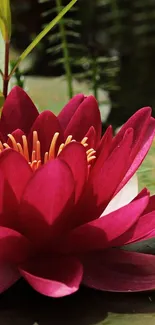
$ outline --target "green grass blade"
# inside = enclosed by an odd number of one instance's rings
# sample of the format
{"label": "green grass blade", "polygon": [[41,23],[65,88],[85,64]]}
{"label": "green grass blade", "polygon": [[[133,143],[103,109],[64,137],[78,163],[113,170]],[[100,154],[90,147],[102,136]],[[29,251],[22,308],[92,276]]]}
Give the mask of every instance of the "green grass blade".
{"label": "green grass blade", "polygon": [[24,51],[20,56],[17,61],[15,66],[12,70],[9,76],[9,79],[15,71],[18,66],[22,60],[26,58],[26,57],[34,48],[43,38],[60,20],[72,7],[77,1],[78,0],[71,0],[69,4],[51,21],[44,29],[44,30],[40,32],[40,33],[32,42]]}

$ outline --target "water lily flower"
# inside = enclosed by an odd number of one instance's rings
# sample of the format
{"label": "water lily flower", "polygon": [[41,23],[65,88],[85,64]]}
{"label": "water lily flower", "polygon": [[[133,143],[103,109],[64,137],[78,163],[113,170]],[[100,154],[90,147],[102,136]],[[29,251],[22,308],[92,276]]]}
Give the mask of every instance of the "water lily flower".
{"label": "water lily flower", "polygon": [[31,101],[24,92],[17,87],[10,94],[6,100],[2,114],[0,128],[2,137],[0,144],[0,286],[0,292],[4,291],[23,276],[35,290],[47,296],[58,297],[68,295],[77,291],[81,283],[100,290],[119,291],[137,291],[150,290],[154,288],[155,274],[155,256],[125,251],[120,248],[131,243],[154,237],[155,227],[155,214],[154,197],[150,198],[147,189],[138,194],[137,180],[134,174],[144,158],[153,140],[155,129],[155,122],[151,115],[150,108],[143,108],[130,118],[114,138],[110,127],[101,139],[101,125],[100,116],[97,104],[93,97],[86,98],[80,94],[72,99],[57,117],[49,111],[38,114]]}

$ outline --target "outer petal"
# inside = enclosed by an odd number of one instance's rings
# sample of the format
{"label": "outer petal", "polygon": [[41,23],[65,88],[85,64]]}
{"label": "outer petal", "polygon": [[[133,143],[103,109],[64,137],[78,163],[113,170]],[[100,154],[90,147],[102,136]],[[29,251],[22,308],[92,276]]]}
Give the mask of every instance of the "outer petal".
{"label": "outer petal", "polygon": [[66,128],[65,133],[65,137],[66,137],[71,134],[75,140],[79,141],[83,140],[82,139],[88,131],[91,126],[94,126],[96,132],[97,140],[98,142],[101,136],[101,120],[100,113],[97,102],[93,96],[89,96],[81,103],[75,113],[72,117],[69,123]]}
{"label": "outer petal", "polygon": [[17,86],[11,90],[11,91],[7,97],[7,98],[4,104],[1,119],[1,127],[4,134],[7,135],[8,133],[12,133],[15,130],[20,128],[22,130],[27,134],[29,131],[32,125],[39,114],[36,108],[31,100],[24,90]]}
{"label": "outer petal", "polygon": [[13,267],[15,266],[9,264],[4,261],[0,261],[0,293],[4,292],[6,290],[10,287],[20,278],[20,274],[16,267]]}
{"label": "outer petal", "polygon": [[72,174],[67,164],[59,159],[55,159],[50,161],[42,167],[37,171],[29,182],[25,190],[21,203],[20,210],[20,214],[19,221],[22,228],[23,233],[27,235],[28,238],[31,238],[39,244],[41,244],[41,237],[47,244],[48,240],[48,234],[50,235],[50,239],[56,235],[56,229],[52,236],[48,233],[51,225],[60,228],[69,226],[67,218],[69,217],[70,210],[73,205],[74,201],[74,182]]}
{"label": "outer petal", "polygon": [[54,135],[57,132],[59,132],[59,136],[56,144],[56,148],[57,150],[59,146],[64,140],[61,127],[59,122],[56,116],[50,111],[44,111],[38,116],[33,125],[30,132],[29,136],[30,150],[32,150],[33,136],[33,131],[37,131],[38,135],[38,138],[41,143],[41,150],[42,158],[44,157],[44,153],[49,151],[50,145]]}
{"label": "outer petal", "polygon": [[103,212],[101,216],[101,217],[120,208],[124,206],[133,200],[138,194],[138,178],[136,174],[128,181],[128,183],[123,187],[124,188],[115,195],[106,208]]}
{"label": "outer petal", "polygon": [[140,143],[142,140],[145,134],[145,132],[147,128],[150,121],[151,115],[151,108],[149,107],[145,107],[139,110],[133,115],[131,117],[121,128],[119,132],[116,135],[113,140],[113,144],[111,148],[112,151],[118,144],[119,144],[123,137],[125,133],[128,128],[133,128],[134,132],[134,143],[133,141],[134,146],[132,147],[140,147]]}
{"label": "outer petal", "polygon": [[35,260],[30,262],[23,266],[21,266],[20,271],[23,276],[35,290],[44,295],[52,297],[61,297],[72,294],[78,290],[82,279],[83,273],[83,269],[81,263],[76,258],[70,257],[58,257],[56,258],[47,259],[39,260]]}
{"label": "outer petal", "polygon": [[62,246],[63,246],[64,251],[75,252],[84,252],[102,249],[109,247],[113,244],[115,238],[117,243],[117,237],[118,237],[132,227],[132,225],[136,223],[148,203],[149,199],[147,192],[143,191],[141,195],[138,196],[136,200],[125,206],[103,217],[86,224],[75,229],[71,232],[66,241]]}
{"label": "outer petal", "polygon": [[140,144],[139,147],[134,146],[136,147],[133,149],[132,150],[130,160],[130,166],[125,176],[119,186],[117,190],[117,192],[123,187],[136,171],[141,164],[145,157],[147,153],[150,148],[154,138],[155,132],[155,120],[153,119],[151,119],[147,129],[146,128],[145,132],[140,140]]}
{"label": "outer petal", "polygon": [[16,265],[20,263],[23,263],[30,256],[32,252],[32,248],[30,242],[20,233],[12,229],[4,227],[0,227],[0,261],[4,260],[8,263]]}
{"label": "outer petal", "polygon": [[120,246],[133,243],[140,241],[149,239],[155,237],[155,211],[153,211],[146,215],[142,215],[139,219],[136,224],[131,227],[128,231],[121,236],[114,240],[113,245],[114,246]]}
{"label": "outer petal", "polygon": [[61,111],[58,116],[58,119],[60,123],[62,128],[64,132],[66,128],[74,114],[79,106],[85,99],[84,95],[82,94],[78,94],[72,98],[65,106]]}
{"label": "outer petal", "polygon": [[0,294],[16,282],[20,277],[20,273],[19,273],[17,268],[17,264],[25,261],[27,258],[32,252],[31,246],[27,239],[19,233],[11,229],[3,227],[0,227]]}
{"label": "outer petal", "polygon": [[132,142],[132,129],[126,133],[124,138],[119,146],[114,150],[110,156],[106,161],[101,169],[98,170],[98,173],[92,169],[89,179],[85,194],[84,194],[77,210],[77,215],[76,217],[77,221],[77,225],[79,225],[99,217],[111,199],[121,179],[122,179],[126,169],[126,165],[130,155],[131,146]]}
{"label": "outer petal", "polygon": [[69,166],[73,174],[76,186],[75,187],[75,203],[76,203],[81,195],[82,192],[86,182],[88,174],[88,166],[87,161],[85,148],[80,144],[78,143],[73,143],[75,142],[68,144],[62,151],[59,156],[59,158],[63,159]]}
{"label": "outer petal", "polygon": [[84,277],[83,282],[86,286],[100,290],[106,291],[119,292],[133,292],[155,290],[155,256],[144,254],[136,253],[113,249],[107,251],[95,253],[86,254],[81,257],[82,262],[84,267]]}

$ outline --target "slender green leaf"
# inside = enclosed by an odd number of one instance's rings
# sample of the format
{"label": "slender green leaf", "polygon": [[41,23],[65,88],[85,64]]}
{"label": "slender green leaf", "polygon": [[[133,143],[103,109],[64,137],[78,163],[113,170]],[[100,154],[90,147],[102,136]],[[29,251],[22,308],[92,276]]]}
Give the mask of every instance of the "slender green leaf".
{"label": "slender green leaf", "polygon": [[22,60],[26,58],[26,57],[34,48],[43,38],[61,19],[72,7],[77,1],[78,0],[71,0],[69,4],[51,21],[44,29],[32,42],[25,50],[20,56],[15,66],[12,71],[11,70],[10,76],[10,78]]}
{"label": "slender green leaf", "polygon": [[2,34],[3,37],[5,41],[6,41],[10,40],[11,34],[11,15],[10,4],[10,0],[0,0],[0,27]]}

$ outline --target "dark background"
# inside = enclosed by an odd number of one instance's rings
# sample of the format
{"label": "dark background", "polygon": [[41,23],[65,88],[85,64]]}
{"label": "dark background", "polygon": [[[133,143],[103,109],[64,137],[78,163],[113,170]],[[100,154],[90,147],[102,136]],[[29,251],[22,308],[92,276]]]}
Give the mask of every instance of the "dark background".
{"label": "dark background", "polygon": [[[69,64],[72,76],[78,80],[85,80],[92,84],[92,88],[96,97],[100,88],[108,91],[110,97],[112,108],[106,124],[112,123],[114,127],[120,126],[134,112],[141,107],[146,106],[151,106],[155,116],[155,70],[154,66],[155,52],[155,0],[79,0],[71,11],[67,14],[63,20],[68,54],[67,63]],[[13,28],[13,32],[12,43],[15,48],[21,50],[25,48],[37,34],[41,31],[43,27],[55,17],[60,7],[57,5],[65,6],[70,0],[12,0]],[[59,25],[43,39],[35,51],[37,54],[32,68],[28,73],[32,75],[57,76],[65,74],[64,44],[59,31]]]}

